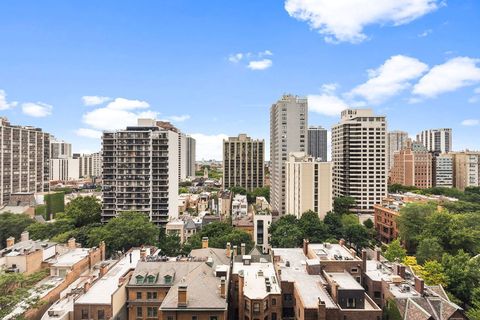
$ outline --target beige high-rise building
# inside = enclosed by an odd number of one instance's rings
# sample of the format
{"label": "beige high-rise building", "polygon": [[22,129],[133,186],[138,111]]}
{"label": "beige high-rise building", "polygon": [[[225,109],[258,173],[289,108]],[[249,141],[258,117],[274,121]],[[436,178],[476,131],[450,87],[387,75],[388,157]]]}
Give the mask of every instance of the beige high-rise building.
{"label": "beige high-rise building", "polygon": [[50,158],[53,159],[58,159],[71,158],[72,156],[72,147],[71,143],[68,143],[64,141],[56,140],[53,136],[50,142]]}
{"label": "beige high-rise building", "polygon": [[11,125],[9,121],[5,118],[0,118],[0,205],[7,203],[12,193],[27,192],[43,192],[49,190],[49,170],[50,148],[50,135],[35,127]]}
{"label": "beige high-rise building", "polygon": [[454,168],[453,159],[453,154],[441,154],[435,157],[434,157],[432,169],[433,171],[433,186],[438,187],[443,187],[450,188],[454,186],[453,175]]}
{"label": "beige high-rise building", "polygon": [[393,166],[394,153],[401,150],[402,148],[406,146],[406,144],[408,137],[408,133],[403,131],[398,130],[387,132],[388,159],[388,169],[391,170]]}
{"label": "beige high-rise building", "polygon": [[299,219],[305,211],[311,210],[318,213],[319,218],[323,219],[327,213],[332,210],[333,202],[332,173],[333,167],[331,162],[325,162],[307,155],[303,152],[298,152],[294,153],[290,153],[288,161],[286,163],[286,213],[295,215]]}
{"label": "beige high-rise building", "polygon": [[248,190],[252,190],[256,188],[263,187],[264,181],[264,148],[265,150],[264,140],[256,140],[252,139],[245,134],[239,134],[238,137],[231,137],[223,141],[223,180],[224,188],[228,189],[235,186],[244,188]]}
{"label": "beige high-rise building", "polygon": [[425,130],[417,134],[417,142],[421,143],[426,147],[428,151],[434,152],[438,154],[441,153],[447,153],[452,151],[452,128],[440,128],[438,129],[431,129]]}
{"label": "beige high-rise building", "polygon": [[308,102],[306,98],[302,98],[292,95],[285,95],[279,100],[273,104],[270,110],[270,182],[271,186],[270,191],[270,201],[273,211],[281,215],[286,214],[285,195],[285,182],[286,178],[285,163],[288,159],[289,152],[306,152],[307,145],[308,115]]}
{"label": "beige high-rise building", "polygon": [[476,187],[480,186],[480,151],[470,151],[466,150],[461,152],[451,152],[453,159],[453,173],[454,187],[461,190],[465,190],[466,187]]}
{"label": "beige high-rise building", "polygon": [[173,130],[165,129],[162,124],[152,119],[138,119],[138,126],[127,127],[126,129],[112,132],[104,132],[102,140],[103,148],[103,197],[102,220],[106,221],[123,211],[137,211],[142,212],[149,216],[150,220],[158,225],[165,224],[171,219],[178,217],[178,133]]}
{"label": "beige high-rise building", "polygon": [[79,176],[81,178],[92,178],[101,177],[102,169],[102,156],[100,152],[89,154],[84,154],[79,157],[79,171],[80,169]]}
{"label": "beige high-rise building", "polygon": [[387,125],[385,117],[374,115],[372,109],[349,109],[342,111],[340,122],[332,127],[332,151],[334,196],[349,196],[355,199],[356,205],[353,210],[358,213],[373,213],[373,204],[380,203],[387,193],[387,158],[386,135]]}
{"label": "beige high-rise building", "polygon": [[413,142],[409,139],[407,142],[406,146],[399,151],[395,152],[394,157],[394,163],[391,172],[390,180],[391,184],[400,184],[406,186],[414,186],[423,189],[432,187],[432,183],[433,179],[432,174],[432,155],[421,143]]}

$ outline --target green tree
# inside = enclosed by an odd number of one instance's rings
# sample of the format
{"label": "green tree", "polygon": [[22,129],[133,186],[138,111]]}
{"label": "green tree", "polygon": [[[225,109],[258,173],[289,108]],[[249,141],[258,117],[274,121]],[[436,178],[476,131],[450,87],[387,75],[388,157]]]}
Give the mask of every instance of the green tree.
{"label": "green tree", "polygon": [[142,245],[153,245],[157,244],[158,238],[158,229],[155,225],[151,223],[146,215],[142,213],[130,211],[120,213],[117,217],[111,219],[103,226],[91,229],[89,235],[89,246],[94,246],[104,240],[109,252],[118,251],[126,251],[133,247],[138,247]]}
{"label": "green tree", "polygon": [[341,216],[337,214],[330,212],[328,212],[323,220],[326,227],[330,236],[336,239],[340,239],[343,235],[343,228]]}
{"label": "green tree", "polygon": [[393,184],[388,186],[388,192],[391,193],[403,193],[408,192],[417,191],[419,190],[417,187],[413,186],[406,186],[399,184]]}
{"label": "green tree", "polygon": [[400,242],[397,238],[389,244],[383,255],[387,260],[392,262],[396,261],[400,262],[404,260],[406,257],[406,250],[401,246]]}
{"label": "green tree", "polygon": [[166,234],[165,230],[162,228],[160,231],[159,241],[158,248],[161,249],[162,254],[172,257],[185,253],[182,251],[181,240],[178,234]]}
{"label": "green tree", "polygon": [[423,265],[423,269],[421,275],[427,285],[441,285],[445,287],[448,283],[448,279],[446,275],[443,267],[441,263],[437,261],[433,260],[432,261],[428,261]]}
{"label": "green tree", "polygon": [[416,256],[419,263],[422,264],[430,260],[441,260],[444,251],[437,238],[423,238],[420,242],[417,248]]}
{"label": "green tree", "polygon": [[363,248],[368,247],[371,241],[370,234],[364,226],[357,223],[358,224],[347,224],[344,228],[344,237],[348,244],[355,247],[356,251],[359,252]]}
{"label": "green tree", "polygon": [[374,228],[374,224],[372,220],[370,219],[372,218],[369,218],[363,222],[363,225],[368,229],[372,229]]}
{"label": "green tree", "polygon": [[455,255],[452,255],[447,253],[443,255],[441,263],[445,272],[446,277],[449,279],[447,289],[449,291],[458,298],[467,304],[470,303],[470,299],[474,288],[480,287],[480,258],[471,258],[470,255],[461,250]]}
{"label": "green tree", "polygon": [[298,225],[298,221],[295,216],[291,215],[284,215],[277,221],[272,223],[269,228],[269,232],[271,236],[271,243],[272,247],[282,248],[282,247],[286,248],[299,247],[303,240],[302,238],[303,234],[301,229]]}
{"label": "green tree", "polygon": [[270,189],[267,185],[266,187],[262,187],[256,188],[251,191],[247,192],[247,197],[248,203],[255,203],[256,199],[256,197],[264,197],[269,203],[270,199]]}
{"label": "green tree", "polygon": [[180,194],[184,194],[189,192],[187,187],[179,187],[179,189],[178,193]]}
{"label": "green tree", "polygon": [[78,197],[72,200],[65,208],[65,214],[69,217],[73,219],[76,227],[79,227],[94,223],[101,223],[101,204],[99,200],[94,196],[87,196],[85,197]]}
{"label": "green tree", "polygon": [[21,234],[28,226],[34,222],[28,215],[20,214],[14,214],[9,212],[5,212],[7,213],[0,214],[0,249],[6,246],[6,239],[12,236],[16,239],[19,239]]}
{"label": "green tree", "polygon": [[400,210],[400,214],[397,218],[397,223],[401,239],[405,242],[406,246],[409,250],[415,251],[422,234],[425,227],[428,216],[436,211],[436,205],[431,203],[424,204],[422,203],[409,203],[404,207]]}
{"label": "green tree", "polygon": [[349,213],[351,208],[355,205],[355,199],[352,197],[344,196],[346,197],[341,196],[343,197],[338,197],[334,198],[333,205],[333,212],[340,215]]}
{"label": "green tree", "polygon": [[319,243],[325,241],[330,236],[328,230],[323,221],[319,220],[318,214],[310,210],[302,214],[302,215],[298,222],[298,225],[302,233],[302,238],[301,240],[305,239],[309,239],[310,242],[315,243]]}
{"label": "green tree", "polygon": [[57,218],[54,222],[40,223],[37,222],[32,224],[27,227],[27,231],[29,231],[30,236],[32,239],[41,240],[52,239],[58,235],[71,231],[75,228],[74,220],[63,216],[61,218]]}
{"label": "green tree", "polygon": [[233,186],[235,187],[231,187],[230,190],[231,191],[233,195],[239,194],[243,195],[247,195],[247,190],[245,188],[237,186]]}

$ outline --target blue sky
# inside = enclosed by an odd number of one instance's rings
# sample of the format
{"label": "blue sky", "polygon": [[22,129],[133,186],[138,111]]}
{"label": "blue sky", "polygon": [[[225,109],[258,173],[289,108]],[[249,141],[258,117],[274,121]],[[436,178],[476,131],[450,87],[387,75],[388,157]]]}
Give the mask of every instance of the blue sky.
{"label": "blue sky", "polygon": [[20,1],[8,0],[0,2],[0,114],[8,117],[12,123],[38,126],[60,138],[72,143],[76,153],[100,150],[99,132],[132,123],[138,115],[170,120],[181,129],[197,138],[198,158],[221,158],[221,138],[244,132],[254,137],[269,140],[269,107],[285,92],[309,97],[309,124],[329,127],[338,121],[340,111],[347,106],[365,106],[387,116],[389,130],[400,129],[414,134],[423,129],[452,126],[454,149],[480,149],[480,44],[480,0],[409,0],[401,1],[379,0],[373,7],[370,0],[216,1]]}

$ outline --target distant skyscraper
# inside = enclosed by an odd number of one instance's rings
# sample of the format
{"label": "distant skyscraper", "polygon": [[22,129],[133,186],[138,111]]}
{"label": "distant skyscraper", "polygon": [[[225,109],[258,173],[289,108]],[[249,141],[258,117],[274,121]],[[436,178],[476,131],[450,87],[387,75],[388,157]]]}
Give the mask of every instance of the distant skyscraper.
{"label": "distant skyscraper", "polygon": [[395,130],[397,131],[392,131],[388,132],[387,137],[388,159],[388,168],[390,171],[393,166],[394,153],[401,150],[402,148],[406,146],[406,144],[408,137],[408,133],[403,131]]}
{"label": "distant skyscraper", "polygon": [[186,158],[186,163],[187,177],[194,177],[195,175],[196,152],[196,140],[192,137],[187,135],[186,140],[187,151]]}
{"label": "distant skyscraper", "polygon": [[461,190],[465,190],[466,187],[476,187],[480,186],[480,151],[466,151],[458,152],[452,152],[454,167],[453,166],[454,172],[453,176],[454,178],[454,187]]}
{"label": "distant skyscraper", "polygon": [[408,140],[406,146],[399,151],[395,152],[394,157],[393,165],[390,176],[392,184],[399,184],[407,186],[414,186],[418,188],[430,188],[432,185],[432,155],[422,144]]}
{"label": "distant skyscraper", "polygon": [[51,159],[70,158],[72,157],[72,147],[71,143],[68,143],[64,141],[61,141],[53,139],[50,142],[50,157]]}
{"label": "distant skyscraper", "polygon": [[270,110],[270,181],[271,185],[270,198],[272,209],[282,215],[286,213],[285,200],[285,163],[290,152],[306,152],[307,140],[308,114],[308,102],[306,98],[301,98],[291,95],[284,95],[280,100],[273,104]]}
{"label": "distant skyscraper", "polygon": [[320,161],[327,161],[327,130],[320,126],[310,126],[308,129],[308,154],[316,159],[320,159]]}
{"label": "distant skyscraper", "polygon": [[19,126],[11,125],[6,118],[0,118],[0,205],[7,203],[12,193],[25,192],[43,192],[49,190],[49,181],[50,135],[42,131],[41,129],[28,126]]}
{"label": "distant skyscraper", "polygon": [[447,153],[452,151],[452,128],[441,128],[439,129],[433,129],[425,130],[417,134],[417,142],[422,143],[427,149],[429,151],[437,153]]}
{"label": "distant skyscraper", "polygon": [[295,215],[297,218],[301,218],[302,214],[309,210],[315,211],[322,220],[327,213],[332,210],[333,201],[332,182],[332,162],[318,161],[318,158],[307,156],[303,151],[289,154],[289,159],[286,163],[286,213]]}
{"label": "distant skyscraper", "polygon": [[82,178],[90,178],[101,177],[102,167],[102,156],[100,152],[89,154],[84,154],[78,157],[79,161],[79,171],[80,169],[79,176]]}
{"label": "distant skyscraper", "polygon": [[264,181],[264,157],[265,151],[264,140],[253,140],[245,134],[241,134],[237,137],[230,137],[226,140],[223,141],[223,184],[226,189],[236,186],[242,187],[248,190],[252,190],[259,187],[263,187]]}
{"label": "distant skyscraper", "polygon": [[387,124],[384,116],[376,116],[371,109],[349,109],[342,111],[340,122],[332,127],[332,160],[334,164],[333,174],[334,188],[334,196],[352,196],[356,201],[355,211],[359,213],[372,213],[374,203],[380,203],[387,193],[387,167],[386,130]]}
{"label": "distant skyscraper", "polygon": [[440,154],[434,158],[434,167],[433,165],[434,173],[433,185],[437,187],[446,187],[450,188],[453,187],[453,155],[449,154]]}
{"label": "distant skyscraper", "polygon": [[178,217],[178,140],[178,133],[171,129],[166,129],[164,124],[151,119],[139,119],[137,126],[128,127],[124,130],[103,133],[102,143],[103,147],[103,197],[102,220],[106,221],[123,211],[137,211],[142,212],[149,216],[150,220],[158,225],[166,224],[169,219]]}

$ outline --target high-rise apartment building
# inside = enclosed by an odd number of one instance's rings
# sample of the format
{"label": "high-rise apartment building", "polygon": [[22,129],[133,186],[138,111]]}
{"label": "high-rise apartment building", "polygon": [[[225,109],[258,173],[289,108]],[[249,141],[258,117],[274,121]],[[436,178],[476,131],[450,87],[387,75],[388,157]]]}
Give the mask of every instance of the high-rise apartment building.
{"label": "high-rise apartment building", "polygon": [[71,158],[60,158],[50,159],[50,168],[49,172],[50,176],[49,175],[51,181],[59,181],[78,180],[80,177],[80,162],[79,158],[75,158],[69,157]]}
{"label": "high-rise apartment building", "polygon": [[178,217],[178,132],[161,127],[162,124],[152,119],[139,119],[137,126],[128,127],[124,130],[112,132],[104,132],[102,140],[103,148],[103,194],[102,221],[108,220],[123,211],[138,211],[147,214],[151,221],[159,225],[165,224],[169,219]]}
{"label": "high-rise apartment building", "polygon": [[263,187],[264,181],[264,161],[265,151],[264,140],[255,140],[249,137],[245,134],[239,134],[238,137],[231,137],[223,141],[223,182],[224,188],[238,187],[242,187],[248,190],[252,190],[256,188]]}
{"label": "high-rise apartment building", "polygon": [[184,181],[187,177],[187,138],[185,134],[181,132],[178,131],[178,135],[179,139],[178,143],[179,157],[179,166],[178,170],[179,174],[179,181]]}
{"label": "high-rise apartment building", "polygon": [[270,193],[270,199],[272,210],[282,215],[286,213],[285,198],[285,163],[288,159],[289,152],[306,152],[307,144],[308,112],[308,102],[306,98],[301,98],[291,95],[285,95],[279,100],[273,104],[270,110],[270,182],[271,186]]}
{"label": "high-rise apartment building", "polygon": [[317,213],[319,218],[323,219],[327,213],[332,210],[333,204],[332,179],[332,163],[320,161],[314,157],[308,156],[304,152],[290,153],[289,159],[286,163],[286,213],[295,215],[299,219],[305,211],[311,210]]}
{"label": "high-rise apartment building", "polygon": [[449,154],[441,154],[433,158],[433,164],[434,162],[433,169],[434,173],[433,174],[433,185],[436,187],[445,187],[449,188],[453,187],[453,155]]}
{"label": "high-rise apartment building", "polygon": [[387,137],[388,159],[388,170],[391,170],[393,166],[394,152],[399,151],[406,146],[406,144],[408,137],[408,133],[403,131],[397,130],[393,131],[391,131],[387,133]]}
{"label": "high-rise apartment building", "polygon": [[423,144],[427,149],[429,151],[437,153],[447,153],[452,151],[452,128],[441,128],[439,129],[433,129],[425,130],[417,134],[417,142]]}
{"label": "high-rise apartment building", "polygon": [[320,126],[310,126],[308,129],[308,144],[307,153],[311,156],[320,161],[327,161],[327,130]]}
{"label": "high-rise apartment building", "polygon": [[461,152],[452,152],[454,167],[453,180],[454,178],[454,187],[461,190],[465,190],[466,187],[476,187],[480,186],[480,151],[470,151],[466,150]]}
{"label": "high-rise apartment building", "polygon": [[186,140],[186,150],[187,148],[186,157],[186,176],[189,177],[194,177],[195,175],[196,152],[196,140],[192,137],[187,135]]}
{"label": "high-rise apartment building", "polygon": [[413,186],[424,189],[432,187],[432,154],[427,151],[426,147],[419,143],[408,140],[406,146],[399,151],[395,152],[394,157],[393,166],[391,170],[390,181],[393,184],[399,184],[407,186]]}
{"label": "high-rise apartment building", "polygon": [[94,178],[101,177],[102,167],[102,154],[99,152],[95,153],[89,154],[84,154],[78,157],[79,161],[79,178]]}
{"label": "high-rise apartment building", "polygon": [[56,140],[54,137],[50,142],[50,157],[51,159],[70,158],[72,157],[72,147],[71,143],[68,143],[64,141]]}
{"label": "high-rise apartment building", "polygon": [[340,122],[332,127],[332,160],[334,167],[333,172],[334,196],[349,196],[354,198],[356,202],[355,211],[359,213],[373,213],[373,204],[378,203],[387,195],[387,163],[386,133],[387,125],[385,117],[374,115],[372,109],[349,109],[342,111]]}
{"label": "high-rise apartment building", "polygon": [[50,148],[50,135],[42,131],[41,129],[28,126],[21,126],[11,125],[9,121],[5,118],[0,118],[0,204],[4,204],[8,202],[12,193],[25,192],[41,192],[49,190],[49,170]]}

